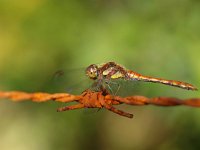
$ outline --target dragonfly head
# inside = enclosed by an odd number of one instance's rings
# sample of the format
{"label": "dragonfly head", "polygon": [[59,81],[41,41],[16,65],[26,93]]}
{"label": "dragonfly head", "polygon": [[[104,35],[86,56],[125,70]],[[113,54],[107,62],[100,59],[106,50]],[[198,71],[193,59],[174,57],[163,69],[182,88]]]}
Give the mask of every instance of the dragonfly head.
{"label": "dragonfly head", "polygon": [[88,66],[85,71],[86,74],[89,78],[94,80],[97,79],[98,73],[98,66],[94,64],[93,64],[89,66]]}

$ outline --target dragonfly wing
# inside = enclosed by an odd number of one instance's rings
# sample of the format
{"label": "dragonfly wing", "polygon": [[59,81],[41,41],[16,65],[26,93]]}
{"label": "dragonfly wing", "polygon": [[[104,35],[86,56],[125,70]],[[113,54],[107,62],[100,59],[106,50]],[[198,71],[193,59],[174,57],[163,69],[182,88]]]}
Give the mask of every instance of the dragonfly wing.
{"label": "dragonfly wing", "polygon": [[51,86],[53,86],[54,93],[55,92],[66,92],[74,94],[79,94],[83,92],[83,91],[91,86],[91,82],[90,80],[85,74],[84,68],[82,69],[75,69],[67,70],[69,69],[64,70],[62,69],[55,72],[52,76],[52,82]]}

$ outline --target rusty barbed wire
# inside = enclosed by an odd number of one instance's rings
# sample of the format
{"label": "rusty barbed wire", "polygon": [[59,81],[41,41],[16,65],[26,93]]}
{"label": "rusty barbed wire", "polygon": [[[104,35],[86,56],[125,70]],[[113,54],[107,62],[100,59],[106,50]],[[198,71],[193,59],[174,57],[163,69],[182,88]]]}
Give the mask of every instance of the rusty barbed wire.
{"label": "rusty barbed wire", "polygon": [[111,95],[107,93],[101,92],[97,92],[89,90],[85,90],[81,95],[74,95],[67,93],[54,93],[54,94],[38,92],[39,93],[29,93],[18,91],[0,91],[0,98],[7,98],[17,102],[28,100],[30,100],[34,102],[44,102],[52,100],[54,101],[67,103],[70,102],[74,101],[78,102],[78,104],[69,106],[62,107],[57,109],[58,112],[76,109],[85,108],[105,108],[113,112],[125,117],[132,118],[134,114],[127,113],[112,106],[114,105],[118,105],[124,103],[130,105],[136,105],[140,106],[147,105],[168,106],[173,106],[182,105],[196,107],[200,107],[200,98],[198,98],[184,99],[184,100],[176,98],[170,97],[162,97],[148,98],[144,96],[133,96],[123,97]]}

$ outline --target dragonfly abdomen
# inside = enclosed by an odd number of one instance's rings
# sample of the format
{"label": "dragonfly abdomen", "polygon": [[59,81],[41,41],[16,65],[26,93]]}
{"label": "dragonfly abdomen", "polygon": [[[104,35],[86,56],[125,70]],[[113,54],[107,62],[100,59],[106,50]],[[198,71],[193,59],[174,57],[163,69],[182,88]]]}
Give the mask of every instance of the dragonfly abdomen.
{"label": "dragonfly abdomen", "polygon": [[128,76],[129,80],[135,80],[147,82],[159,83],[172,86],[178,87],[183,89],[192,90],[196,90],[198,89],[191,84],[184,82],[172,80],[168,80],[159,78],[156,78],[145,76],[142,75],[137,73],[130,70],[128,72]]}

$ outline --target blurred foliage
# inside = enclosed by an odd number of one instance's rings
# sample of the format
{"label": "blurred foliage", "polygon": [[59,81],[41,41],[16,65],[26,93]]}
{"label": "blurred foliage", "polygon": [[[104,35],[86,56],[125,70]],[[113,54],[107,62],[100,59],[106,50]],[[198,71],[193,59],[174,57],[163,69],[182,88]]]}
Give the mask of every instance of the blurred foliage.
{"label": "blurred foliage", "polygon": [[[100,63],[108,61],[114,61],[138,72],[147,75],[190,82],[199,87],[200,65],[199,57],[200,53],[200,0],[170,0],[166,1],[130,0],[70,0],[66,1],[60,0],[36,0],[32,1],[18,0],[0,0],[0,90],[48,91],[52,89],[51,78],[54,72],[60,69],[82,68],[93,63]],[[44,149],[74,150],[81,149],[116,149],[150,149],[173,150],[200,149],[199,139],[200,135],[200,110],[185,107],[175,108],[140,107],[127,107],[128,111],[133,112],[136,118],[130,120],[103,110],[86,116],[82,110],[60,113],[54,112],[61,104],[50,103],[44,104],[37,104],[29,102],[17,103],[6,101],[0,101],[0,116],[1,120],[0,127],[0,141],[1,149],[7,150]],[[161,85],[141,83],[134,94],[141,94],[147,96],[171,96],[183,98],[192,97],[200,97],[199,92],[191,92]],[[70,84],[77,83],[81,75],[77,75],[70,79]]]}

